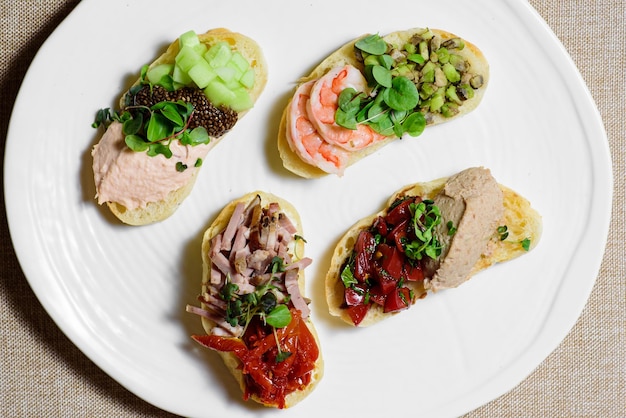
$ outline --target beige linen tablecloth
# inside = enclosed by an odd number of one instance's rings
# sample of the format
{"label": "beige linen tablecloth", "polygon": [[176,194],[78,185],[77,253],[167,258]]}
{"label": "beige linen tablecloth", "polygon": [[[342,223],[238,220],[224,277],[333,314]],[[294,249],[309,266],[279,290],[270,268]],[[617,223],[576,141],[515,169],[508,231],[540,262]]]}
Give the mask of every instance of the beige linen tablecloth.
{"label": "beige linen tablecloth", "polygon": [[[530,0],[572,56],[599,107],[608,135],[614,166],[614,192],[612,221],[606,251],[599,275],[588,302],[578,321],[567,337],[535,371],[510,392],[470,413],[469,417],[626,417],[626,347],[625,244],[625,190],[624,177],[626,149],[626,59],[626,8],[623,0]],[[19,266],[10,241],[5,212],[3,209],[0,224],[1,273],[0,290],[0,416],[66,417],[73,416],[108,417],[169,416],[126,390],[97,367],[67,339],[42,308],[29,286]],[[27,68],[41,44],[79,1],[59,0],[14,0],[1,2],[0,83],[0,146],[3,158],[8,122],[13,103]]]}

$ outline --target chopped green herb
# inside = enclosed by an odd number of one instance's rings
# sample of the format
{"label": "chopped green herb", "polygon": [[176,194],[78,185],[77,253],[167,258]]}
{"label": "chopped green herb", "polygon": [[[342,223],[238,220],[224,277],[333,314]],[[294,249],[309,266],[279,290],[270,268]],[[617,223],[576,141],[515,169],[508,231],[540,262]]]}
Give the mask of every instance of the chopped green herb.
{"label": "chopped green herb", "polygon": [[446,225],[447,225],[448,231],[448,235],[451,236],[455,234],[457,230],[457,228],[453,225],[452,221],[448,221]]}
{"label": "chopped green herb", "polygon": [[520,243],[525,251],[529,251],[531,243],[531,241],[529,238],[523,239],[525,240],[520,241]]}
{"label": "chopped green herb", "polygon": [[432,259],[436,259],[441,253],[442,247],[434,233],[434,228],[441,223],[442,218],[439,209],[432,200],[425,200],[417,204],[413,203],[409,206],[412,213],[413,227],[417,239],[413,241],[403,243],[405,253],[409,259],[421,260],[425,255]]}
{"label": "chopped green herb", "polygon": [[501,241],[503,241],[507,239],[509,235],[508,229],[509,228],[505,225],[497,227],[497,231],[498,233]]}
{"label": "chopped green herb", "polygon": [[348,288],[352,286],[354,284],[358,283],[357,279],[354,277],[352,269],[351,269],[349,264],[347,264],[341,272],[341,279],[345,287]]}
{"label": "chopped green herb", "polygon": [[291,352],[281,351],[279,351],[275,358],[276,363],[279,363],[285,360],[291,356],[292,354]]}

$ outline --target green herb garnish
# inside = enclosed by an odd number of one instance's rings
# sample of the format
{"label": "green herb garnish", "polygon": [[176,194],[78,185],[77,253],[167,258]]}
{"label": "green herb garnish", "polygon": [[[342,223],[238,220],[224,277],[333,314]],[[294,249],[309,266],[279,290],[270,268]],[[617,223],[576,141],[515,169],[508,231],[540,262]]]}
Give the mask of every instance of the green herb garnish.
{"label": "green herb garnish", "polygon": [[448,235],[451,236],[455,234],[457,230],[458,229],[454,226],[452,221],[448,221],[446,225],[448,229]]}
{"label": "green herb garnish", "polygon": [[95,128],[102,126],[107,127],[113,121],[117,121],[123,124],[122,130],[125,137],[125,144],[132,150],[136,152],[147,152],[149,156],[163,155],[167,158],[171,157],[170,143],[174,140],[178,140],[184,145],[191,145],[206,144],[210,142],[210,138],[205,128],[200,126],[189,130],[189,125],[194,109],[193,104],[179,100],[175,102],[169,101],[160,102],[150,107],[144,106],[129,106],[119,113],[106,109],[102,109],[97,112],[95,122],[91,125]]}
{"label": "green herb garnish", "polygon": [[508,228],[506,225],[502,225],[504,226],[500,226],[497,228],[497,232],[501,241],[503,241],[507,239],[509,235]]}
{"label": "green herb garnish", "polygon": [[[226,321],[232,326],[243,326],[245,329],[255,315],[259,316],[265,323],[275,328],[281,328],[287,326],[292,319],[291,314],[286,304],[289,299],[287,298],[284,303],[277,303],[277,299],[274,290],[278,288],[273,283],[274,277],[268,283],[257,286],[254,292],[240,295],[237,293],[239,289],[237,285],[231,282],[228,276],[227,281],[220,291],[220,297],[227,303],[226,316]],[[272,262],[272,272],[275,273],[282,264],[274,261],[281,258],[276,256]]]}
{"label": "green herb garnish", "polygon": [[424,115],[416,109],[420,101],[420,96],[416,86],[410,79],[400,73],[393,67],[395,61],[387,54],[388,44],[378,35],[370,35],[356,42],[356,47],[368,55],[365,61],[364,75],[373,91],[368,95],[351,88],[346,88],[340,93],[335,118],[337,124],[348,129],[357,129],[357,124],[366,124],[379,133],[386,136],[395,135],[400,138],[406,133],[412,136],[419,136],[427,125]]}
{"label": "green herb garnish", "polygon": [[[150,106],[127,105],[124,109],[118,112],[113,111],[109,108],[100,109],[97,113],[92,127],[97,128],[103,125],[105,129],[114,121],[122,123],[126,146],[136,152],[146,152],[150,156],[163,155],[167,158],[171,157],[170,143],[174,140],[179,140],[182,145],[191,145],[206,144],[210,142],[210,138],[206,129],[201,126],[190,129],[189,125],[194,112],[194,106],[190,103],[180,100],[176,101],[163,101]],[[132,87],[126,95],[127,99],[137,94],[145,85],[152,89],[153,85],[146,77],[148,66],[144,65],[141,70],[140,83]],[[167,89],[167,85],[162,86]]]}
{"label": "green herb garnish", "polygon": [[[497,228],[497,231],[500,241],[506,241],[509,236],[509,231],[507,226],[506,225],[502,225]],[[530,238],[526,238],[520,241],[519,242],[519,243],[525,251],[529,251],[530,250],[531,240]]]}
{"label": "green herb garnish", "polygon": [[419,203],[413,203],[409,205],[412,215],[413,227],[416,239],[410,242],[403,243],[405,253],[409,259],[420,260],[425,256],[435,259],[441,254],[442,247],[434,233],[434,228],[441,223],[442,219],[439,209],[432,200],[425,200]]}

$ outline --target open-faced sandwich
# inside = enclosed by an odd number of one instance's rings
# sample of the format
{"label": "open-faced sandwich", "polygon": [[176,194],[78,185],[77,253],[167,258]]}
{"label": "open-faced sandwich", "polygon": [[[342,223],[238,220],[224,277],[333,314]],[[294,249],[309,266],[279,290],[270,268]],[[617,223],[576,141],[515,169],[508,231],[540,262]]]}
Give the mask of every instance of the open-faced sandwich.
{"label": "open-faced sandwich", "polygon": [[319,177],[328,174],[342,175],[346,168],[395,139],[420,135],[426,126],[445,122],[470,112],[478,106],[486,90],[489,78],[489,68],[486,58],[476,46],[451,33],[442,30],[416,28],[410,30],[394,32],[383,37],[376,35],[365,35],[346,44],[328,56],[306,77],[300,80],[292,99],[284,110],[278,136],[278,149],[285,168],[298,175],[307,178]]}
{"label": "open-faced sandwich", "polygon": [[143,225],[163,220],[174,212],[191,191],[205,156],[253,106],[263,90],[267,80],[267,68],[262,51],[257,43],[244,35],[224,29],[214,29],[199,35],[192,31],[186,32],[170,45],[152,64],[143,67],[140,78],[120,99],[119,110],[102,109],[98,112],[94,126],[105,126],[105,131],[99,142],[92,150],[94,179],[98,204],[106,203],[113,214],[126,224]]}
{"label": "open-faced sandwich", "polygon": [[274,195],[258,191],[231,202],[225,207],[204,234],[202,248],[203,271],[201,307],[187,306],[188,311],[200,315],[206,334],[191,336],[199,343],[218,352],[242,389],[245,399],[252,399],[268,407],[289,408],[304,399],[314,388],[323,376],[323,361],[317,334],[312,322],[307,300],[304,295],[304,269],[312,260],[304,256],[304,241],[299,215],[290,203]]}
{"label": "open-faced sandwich", "polygon": [[538,244],[542,227],[541,218],[527,200],[512,190],[496,182],[489,170],[481,167],[472,167],[464,170],[448,178],[410,185],[394,193],[383,210],[359,221],[347,231],[335,247],[330,268],[326,276],[325,289],[330,313],[355,326],[368,326],[408,308],[419,299],[425,297],[428,292],[457,287],[482,270],[496,263],[510,260],[526,253]]}

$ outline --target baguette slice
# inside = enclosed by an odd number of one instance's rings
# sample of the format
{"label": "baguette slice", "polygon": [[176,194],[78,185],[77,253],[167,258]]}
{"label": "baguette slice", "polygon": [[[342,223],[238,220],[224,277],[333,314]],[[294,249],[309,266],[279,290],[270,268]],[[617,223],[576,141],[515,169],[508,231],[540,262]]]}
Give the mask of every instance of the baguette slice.
{"label": "baguette slice", "polygon": [[[455,116],[445,117],[440,113],[427,112],[426,116],[427,126],[432,126],[456,119],[474,110],[479,104],[483,98],[489,81],[489,66],[485,55],[473,44],[464,39],[464,47],[459,50],[455,50],[455,54],[460,55],[468,64],[472,74],[482,76],[482,86],[474,90],[473,97],[464,101],[462,105],[458,106],[458,112]],[[280,156],[286,169],[304,178],[319,178],[329,173],[302,160],[291,147],[287,138],[288,115],[291,101],[283,111],[278,136],[278,148]],[[332,53],[326,58],[307,76],[299,80],[298,86],[311,81],[316,80],[335,68],[351,65],[363,72],[365,66],[355,57],[355,43],[369,35],[364,35],[347,43]],[[344,168],[349,167],[394,140],[399,138],[392,136],[357,151],[352,151]],[[421,34],[429,30],[421,28],[415,28],[408,30],[394,32],[382,37],[386,42],[394,46],[401,46],[410,41],[413,36]],[[430,30],[441,43],[460,37],[452,33],[437,29]]]}
{"label": "baguette slice", "polygon": [[[302,237],[302,226],[300,217],[294,206],[287,201],[275,195],[257,190],[227,204],[203,235],[202,247],[203,273],[202,284],[202,294],[206,296],[210,292],[209,287],[216,285],[211,283],[211,271],[213,267],[210,255],[212,248],[212,240],[227,228],[237,205],[242,202],[247,206],[257,199],[260,199],[260,206],[266,208],[272,203],[278,203],[280,209],[297,229],[296,235]],[[244,399],[250,398],[268,407],[288,408],[295,405],[309,395],[323,377],[324,365],[318,336],[310,316],[305,319],[301,319],[314,339],[319,353],[315,361],[313,370],[309,372],[310,379],[307,385],[285,395],[283,404],[278,400],[269,401],[261,398],[258,394],[250,391],[246,384],[246,377],[242,361],[233,352],[216,350],[222,358],[226,366],[238,383],[244,394]],[[304,239],[295,239],[290,252],[293,261],[304,258]],[[216,321],[201,315],[202,325],[208,335],[216,334],[214,329],[220,326]],[[304,270],[299,268],[297,284],[301,295],[304,296],[305,286]],[[203,310],[211,309],[204,301],[202,305]],[[196,340],[202,344],[202,337],[193,336]],[[289,308],[294,309],[293,297]]]}
{"label": "baguette slice", "polygon": [[[195,183],[200,167],[190,167],[186,170],[192,170],[192,174],[184,185],[170,192],[163,198],[152,201],[148,201],[145,205],[134,208],[128,208],[123,203],[112,201],[105,202],[111,212],[124,223],[131,225],[143,225],[161,221],[171,216],[190,193]],[[226,41],[232,49],[241,53],[249,62],[255,73],[255,82],[249,93],[253,103],[259,98],[267,82],[268,74],[267,65],[261,48],[254,40],[244,35],[222,28],[217,28],[198,35],[200,42],[210,46],[222,41]],[[161,64],[172,64],[179,51],[179,39],[171,43],[164,53],[157,58],[150,64],[149,69]],[[228,132],[218,137],[212,137],[209,145],[211,150],[215,146],[226,136]],[[121,96],[119,105],[122,110],[125,106],[125,98],[128,92]],[[238,120],[242,118],[249,110],[238,112]],[[138,86],[140,78],[133,84]],[[145,158],[154,158],[146,155]]]}
{"label": "baguette slice", "polygon": [[[508,187],[498,184],[502,192],[504,209],[503,215],[497,225],[502,226],[506,225],[508,229],[508,236],[504,241],[496,229],[465,280],[467,280],[479,272],[497,263],[508,261],[523,255],[535,247],[540,239],[542,228],[542,222],[540,214],[532,208],[529,201]],[[388,209],[397,199],[409,196],[420,196],[425,199],[434,199],[444,188],[449,178],[445,177],[427,182],[411,184],[395,192],[389,199],[384,209],[360,220],[351,227],[338,242],[334,250],[330,267],[325,280],[325,291],[330,314],[339,318],[351,325],[355,325],[344,306],[344,285],[340,277],[341,271],[346,260],[352,252],[357,238],[360,232],[371,227],[375,219],[386,214]],[[385,313],[380,305],[373,304],[358,326],[362,327],[374,324],[397,313],[391,312]],[[415,297],[413,301],[425,297],[429,290],[427,280],[415,282],[406,282],[414,293]],[[527,239],[529,245],[526,250],[521,243]]]}

